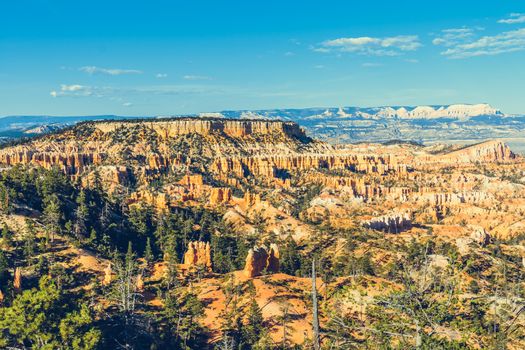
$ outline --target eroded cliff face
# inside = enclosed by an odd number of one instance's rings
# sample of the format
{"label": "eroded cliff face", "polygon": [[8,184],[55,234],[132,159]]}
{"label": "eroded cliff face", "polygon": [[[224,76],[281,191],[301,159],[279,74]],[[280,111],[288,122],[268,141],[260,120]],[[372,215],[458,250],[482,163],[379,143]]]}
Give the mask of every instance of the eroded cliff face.
{"label": "eroded cliff face", "polygon": [[102,122],[94,124],[95,128],[105,134],[119,130],[135,126],[139,124],[156,132],[161,138],[166,139],[188,134],[199,134],[204,136],[212,134],[224,134],[234,138],[238,138],[255,135],[264,135],[279,134],[299,139],[308,140],[308,138],[302,129],[296,123],[288,122],[256,120],[205,119],[187,118],[181,118],[165,121],[144,121],[136,122],[132,121],[118,122]]}
{"label": "eroded cliff face", "polygon": [[[490,216],[499,209],[498,202],[522,199],[523,189],[520,185],[494,179],[489,173],[516,173],[524,163],[501,141],[491,141],[447,151],[408,145],[389,145],[366,144],[334,146],[308,138],[296,123],[279,121],[179,118],[166,120],[90,122],[16,146],[0,149],[0,166],[31,165],[49,168],[56,166],[88,187],[98,176],[108,191],[125,191],[130,193],[126,202],[131,205],[149,205],[159,211],[167,211],[174,205],[203,205],[226,208],[238,227],[253,229],[247,218],[255,215],[254,208],[264,213],[272,213],[268,230],[277,233],[289,229],[296,231],[293,237],[303,237],[309,230],[292,215],[299,189],[319,186],[325,193],[311,202],[303,214],[316,222],[328,216],[331,223],[368,222],[367,227],[388,232],[402,232],[410,229],[406,219],[387,218],[390,212],[411,212],[416,223],[444,221],[457,222],[461,220],[469,222],[480,215]],[[491,219],[485,227],[507,232],[519,232],[519,226],[505,229],[497,219]],[[345,219],[358,205],[365,209],[355,221]],[[150,185],[153,181],[160,184],[153,190]],[[517,218],[519,210],[510,215]]]}
{"label": "eroded cliff face", "polygon": [[350,170],[357,173],[382,175],[387,174],[403,175],[414,169],[438,164],[459,166],[476,162],[508,162],[516,157],[506,145],[498,141],[487,142],[445,154],[403,154],[387,153],[373,148],[362,150],[362,146],[336,149],[329,145],[309,139],[298,125],[290,122],[227,120],[176,119],[167,121],[152,121],[98,122],[84,123],[72,129],[18,146],[0,149],[0,164],[8,166],[19,164],[32,164],[49,168],[55,165],[71,176],[81,176],[94,167],[103,165],[128,166],[139,180],[149,181],[160,173],[197,165],[224,178],[231,174],[242,178],[250,175],[261,177],[270,182],[277,179],[286,179],[290,172],[303,171],[314,169],[337,170]]}

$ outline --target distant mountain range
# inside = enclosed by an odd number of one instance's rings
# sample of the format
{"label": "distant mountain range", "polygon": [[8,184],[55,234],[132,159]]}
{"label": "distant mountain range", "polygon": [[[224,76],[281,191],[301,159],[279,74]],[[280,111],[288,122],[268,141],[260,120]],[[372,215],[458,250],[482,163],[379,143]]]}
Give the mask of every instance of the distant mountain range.
{"label": "distant mountain range", "polygon": [[[192,116],[199,117],[245,118],[254,119],[278,119],[294,121],[300,124],[313,136],[333,142],[383,142],[393,140],[424,142],[477,140],[493,138],[525,139],[525,115],[507,115],[487,104],[455,104],[436,106],[390,106],[363,108],[353,107],[253,110],[226,111],[211,113],[201,113]],[[12,116],[0,118],[0,137],[10,138],[33,135],[52,131],[58,128],[86,120],[144,118],[144,116],[137,117],[127,116],[104,115],[100,116],[77,116],[63,117],[41,116]]]}

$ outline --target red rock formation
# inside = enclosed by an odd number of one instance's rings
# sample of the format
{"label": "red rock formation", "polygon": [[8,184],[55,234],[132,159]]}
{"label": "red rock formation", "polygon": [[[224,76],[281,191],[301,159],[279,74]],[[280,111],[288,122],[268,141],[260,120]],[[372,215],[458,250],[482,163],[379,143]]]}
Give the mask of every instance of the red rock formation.
{"label": "red rock formation", "polygon": [[16,267],[15,270],[14,275],[13,288],[18,291],[20,291],[22,287],[22,278],[21,271],[20,267]]}
{"label": "red rock formation", "polygon": [[210,198],[210,204],[215,205],[223,204],[228,203],[231,201],[232,197],[232,192],[230,188],[213,188],[211,189]]}
{"label": "red rock formation", "polygon": [[412,228],[412,223],[410,217],[407,213],[395,213],[391,214],[373,218],[362,223],[364,226],[375,230],[379,230],[384,231],[388,233],[399,233],[408,229]]}
{"label": "red rock formation", "polygon": [[203,180],[202,175],[185,175],[179,182],[179,184],[186,186],[190,188],[198,187],[203,185]]}
{"label": "red rock formation", "polygon": [[205,267],[208,271],[212,272],[211,251],[209,242],[193,241],[188,243],[188,249],[184,255],[184,264],[187,270],[192,269],[198,266]]}
{"label": "red rock formation", "polygon": [[260,247],[255,247],[249,250],[246,260],[245,266],[243,271],[244,275],[250,278],[256,277],[261,275],[264,271],[271,273],[275,273],[279,271],[279,252],[278,248],[275,244],[271,244],[269,249],[264,246]]}
{"label": "red rock formation", "polygon": [[144,289],[144,281],[142,276],[143,275],[139,273],[136,278],[136,285],[137,291],[142,292]]}
{"label": "red rock formation", "polygon": [[112,264],[108,262],[108,266],[104,269],[104,274],[103,285],[109,285],[112,281]]}
{"label": "red rock formation", "polygon": [[249,191],[246,191],[244,195],[243,200],[246,206],[253,206],[261,202],[261,199],[260,194],[254,194]]}

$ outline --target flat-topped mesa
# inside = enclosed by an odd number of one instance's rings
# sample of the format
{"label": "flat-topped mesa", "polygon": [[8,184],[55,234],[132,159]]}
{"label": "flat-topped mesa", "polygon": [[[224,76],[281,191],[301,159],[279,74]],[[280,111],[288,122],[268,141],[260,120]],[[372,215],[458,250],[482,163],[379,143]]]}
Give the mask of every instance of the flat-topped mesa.
{"label": "flat-topped mesa", "polygon": [[[308,139],[303,129],[301,129],[297,123],[293,122],[262,120],[240,120],[218,119],[178,118],[179,119],[143,121],[145,120],[140,121],[140,124],[155,131],[163,138],[174,137],[194,133],[203,135],[218,134],[222,133],[228,136],[236,138],[248,136],[256,134],[262,135],[281,134],[286,136],[304,140]],[[114,121],[109,122],[97,122],[93,123],[94,127],[104,133],[107,133],[124,128],[130,128],[137,125],[137,121]]]}

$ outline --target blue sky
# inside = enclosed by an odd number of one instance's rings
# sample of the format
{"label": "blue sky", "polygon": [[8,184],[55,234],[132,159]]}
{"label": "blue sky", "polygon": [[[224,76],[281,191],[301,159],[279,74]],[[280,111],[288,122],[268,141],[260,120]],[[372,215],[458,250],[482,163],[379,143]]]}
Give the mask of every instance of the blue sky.
{"label": "blue sky", "polygon": [[1,0],[0,5],[0,115],[42,114],[59,115],[115,114],[128,115],[162,115],[240,109],[289,108],[323,106],[364,106],[473,103],[487,102],[507,113],[525,113],[525,3],[520,0],[476,1],[472,0],[410,1],[198,1],[123,1]]}

